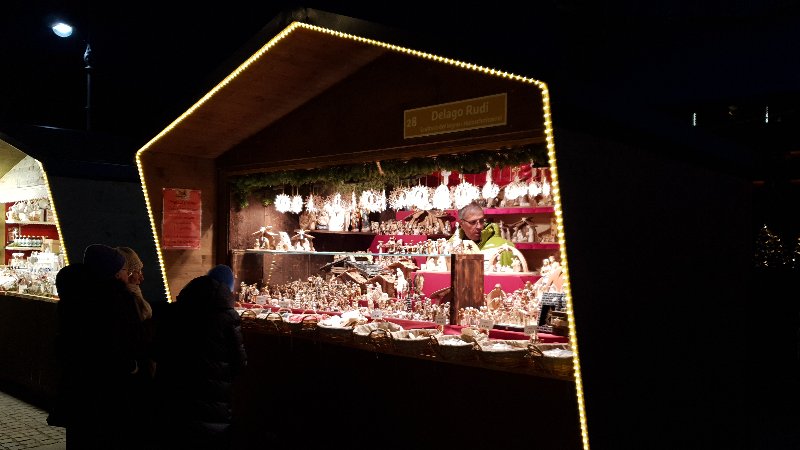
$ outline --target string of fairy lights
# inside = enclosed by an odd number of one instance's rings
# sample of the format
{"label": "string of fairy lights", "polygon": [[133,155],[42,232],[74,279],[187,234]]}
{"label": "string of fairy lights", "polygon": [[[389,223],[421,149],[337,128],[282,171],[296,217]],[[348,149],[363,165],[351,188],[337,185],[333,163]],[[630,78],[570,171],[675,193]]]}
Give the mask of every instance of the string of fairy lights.
{"label": "string of fairy lights", "polygon": [[756,239],[754,263],[756,268],[773,269],[789,268],[790,269],[800,269],[800,236],[798,236],[792,244],[785,245],[780,237],[765,224],[760,228]]}

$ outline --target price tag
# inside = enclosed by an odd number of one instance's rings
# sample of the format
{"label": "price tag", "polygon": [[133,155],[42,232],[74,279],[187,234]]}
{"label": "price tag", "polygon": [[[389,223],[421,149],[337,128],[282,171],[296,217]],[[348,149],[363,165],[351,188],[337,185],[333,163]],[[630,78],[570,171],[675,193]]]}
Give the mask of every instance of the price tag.
{"label": "price tag", "polygon": [[550,334],[553,332],[552,327],[548,325],[540,325],[539,327],[538,325],[537,333],[540,332]]}
{"label": "price tag", "polygon": [[278,303],[280,308],[291,308],[291,301],[289,300],[280,300]]}
{"label": "price tag", "polygon": [[255,297],[255,303],[259,305],[266,305],[268,299],[266,295],[260,295]]}
{"label": "price tag", "polygon": [[443,314],[438,314],[435,319],[435,323],[438,325],[447,325],[447,317]]}
{"label": "price tag", "polygon": [[479,320],[479,325],[478,323],[479,328],[490,330],[494,327],[494,322],[490,319],[483,318]]}
{"label": "price tag", "polygon": [[542,294],[542,305],[553,306],[557,308],[561,308],[565,307],[566,300],[565,297],[566,294],[562,293],[547,292]]}
{"label": "price tag", "polygon": [[526,325],[523,330],[523,334],[530,336],[536,336],[538,330],[538,326],[536,325]]}
{"label": "price tag", "polygon": [[373,309],[371,313],[371,318],[374,319],[382,319],[383,317],[383,311],[380,309]]}

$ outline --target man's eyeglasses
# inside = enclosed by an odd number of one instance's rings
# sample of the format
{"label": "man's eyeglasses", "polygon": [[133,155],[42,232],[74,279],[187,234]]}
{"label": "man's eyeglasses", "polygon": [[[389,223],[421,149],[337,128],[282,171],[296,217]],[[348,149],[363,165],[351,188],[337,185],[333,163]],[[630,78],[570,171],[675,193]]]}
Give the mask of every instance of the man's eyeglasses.
{"label": "man's eyeglasses", "polygon": [[476,218],[478,219],[469,220],[461,219],[462,221],[471,226],[474,226],[480,223],[484,225],[487,223],[485,219],[486,218]]}

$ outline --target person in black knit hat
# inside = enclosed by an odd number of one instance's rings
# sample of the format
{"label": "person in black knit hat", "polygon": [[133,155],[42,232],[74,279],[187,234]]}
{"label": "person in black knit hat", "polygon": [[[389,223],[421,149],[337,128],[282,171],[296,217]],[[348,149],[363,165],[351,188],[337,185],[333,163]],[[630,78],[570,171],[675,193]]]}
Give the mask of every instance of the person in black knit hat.
{"label": "person in black knit hat", "polygon": [[92,244],[85,249],[82,263],[70,264],[59,271],[56,277],[56,287],[58,292],[56,350],[61,376],[55,403],[48,418],[48,424],[66,427],[67,449],[113,449],[144,448],[139,421],[143,408],[140,377],[144,371],[145,351],[143,331],[134,299],[126,286],[127,280],[124,256],[112,247],[100,244]]}

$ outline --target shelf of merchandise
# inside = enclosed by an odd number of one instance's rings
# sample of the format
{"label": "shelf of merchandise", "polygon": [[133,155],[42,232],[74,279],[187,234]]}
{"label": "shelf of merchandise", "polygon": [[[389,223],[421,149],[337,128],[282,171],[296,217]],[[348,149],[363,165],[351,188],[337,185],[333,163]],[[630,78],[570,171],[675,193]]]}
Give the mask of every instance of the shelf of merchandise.
{"label": "shelf of merchandise", "polygon": [[28,225],[51,225],[56,226],[55,222],[41,221],[28,221],[10,220],[6,220],[5,223],[7,224]]}
{"label": "shelf of merchandise", "polygon": [[6,220],[4,229],[5,238],[4,257],[3,262],[7,264],[12,257],[12,253],[17,252],[43,251],[43,246],[12,246],[8,231],[8,226],[18,226],[20,235],[41,236],[47,239],[59,239],[58,233],[55,222],[45,221],[34,221]]}
{"label": "shelf of merchandise", "polygon": [[[485,216],[512,215],[545,214],[550,214],[554,212],[554,206],[540,206],[538,207],[516,207],[494,208],[485,208],[483,211]],[[410,215],[416,213],[413,211],[397,211],[396,216],[397,220],[402,220]],[[456,209],[443,210],[443,213],[456,219],[458,212]]]}

